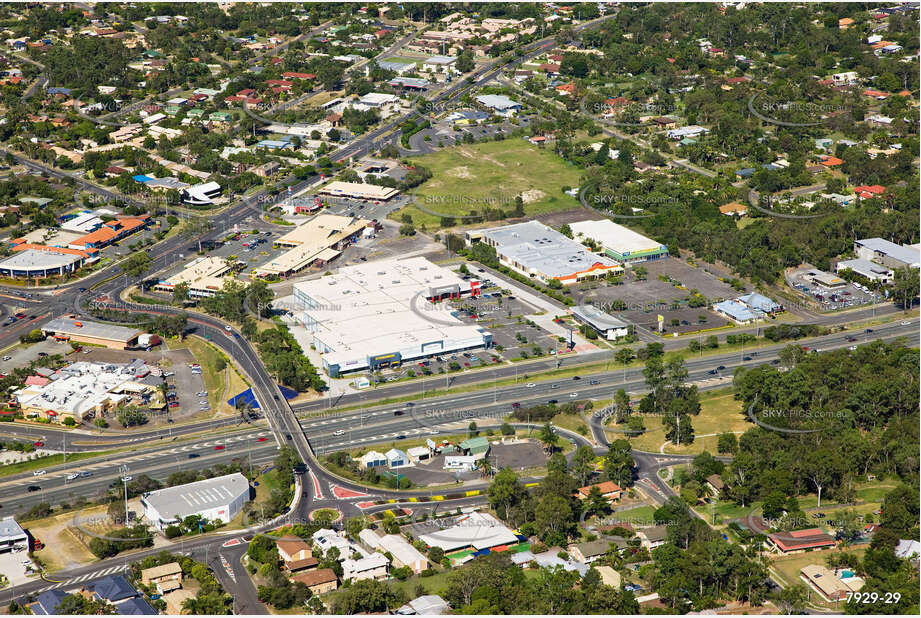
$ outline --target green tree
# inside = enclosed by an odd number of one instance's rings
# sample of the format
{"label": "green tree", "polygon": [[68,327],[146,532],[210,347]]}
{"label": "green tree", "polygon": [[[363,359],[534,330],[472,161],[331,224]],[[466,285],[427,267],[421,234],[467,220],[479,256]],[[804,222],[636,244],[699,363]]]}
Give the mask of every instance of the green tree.
{"label": "green tree", "polygon": [[406,595],[400,588],[396,588],[385,582],[366,579],[353,582],[349,587],[342,589],[332,601],[331,609],[334,614],[347,615],[386,612],[405,603],[407,599]]}
{"label": "green tree", "polygon": [[150,257],[147,253],[142,251],[134,253],[123,261],[121,265],[122,271],[132,277],[139,277],[145,273],[150,267],[152,261]]}

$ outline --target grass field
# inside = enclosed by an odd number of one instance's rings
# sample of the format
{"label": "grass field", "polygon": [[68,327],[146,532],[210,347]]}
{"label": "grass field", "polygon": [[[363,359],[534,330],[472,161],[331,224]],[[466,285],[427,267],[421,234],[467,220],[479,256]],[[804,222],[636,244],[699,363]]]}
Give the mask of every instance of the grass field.
{"label": "grass field", "polygon": [[[64,454],[56,454],[32,460],[4,465],[0,468],[0,477],[60,465],[64,463]],[[74,462],[110,454],[117,451],[95,451],[91,452],[70,453],[66,456],[68,462]]]}
{"label": "grass field", "polygon": [[631,509],[617,512],[611,515],[610,519],[616,519],[623,522],[634,524],[640,526],[651,525],[654,521],[654,513],[656,509],[652,506],[641,506]]}
{"label": "grass field", "polygon": [[[578,201],[563,192],[563,187],[578,187],[581,173],[579,169],[562,161],[552,151],[540,149],[522,139],[508,139],[502,141],[455,146],[411,159],[432,171],[433,177],[417,189],[416,201],[429,211],[457,216],[488,207],[510,211],[514,209],[516,195],[523,194],[525,214],[529,216],[578,207]],[[424,224],[428,230],[440,227],[440,216],[422,210],[413,204],[396,212],[392,217],[399,220],[404,213],[410,215],[417,227]]]}
{"label": "grass field", "polygon": [[[691,419],[695,435],[694,443],[679,447],[669,444],[665,449],[665,453],[688,454],[696,454],[706,450],[716,455],[718,435],[710,435],[728,431],[743,432],[752,426],[741,413],[741,402],[735,399],[730,388],[700,394],[701,413]],[[657,452],[666,440],[660,417],[651,416],[645,418],[646,431],[640,436],[628,438],[635,449],[653,452]],[[621,431],[609,430],[607,434],[610,440],[626,437]],[[611,430],[616,426],[610,425]]]}

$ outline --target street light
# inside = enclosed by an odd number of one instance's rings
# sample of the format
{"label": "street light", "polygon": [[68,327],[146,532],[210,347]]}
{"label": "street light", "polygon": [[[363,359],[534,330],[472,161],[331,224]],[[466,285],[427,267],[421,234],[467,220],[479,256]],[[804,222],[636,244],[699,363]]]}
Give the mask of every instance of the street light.
{"label": "street light", "polygon": [[125,525],[127,528],[129,522],[128,499],[127,485],[128,481],[128,468],[126,464],[120,465],[120,471],[122,475],[122,479],[124,486],[125,512]]}

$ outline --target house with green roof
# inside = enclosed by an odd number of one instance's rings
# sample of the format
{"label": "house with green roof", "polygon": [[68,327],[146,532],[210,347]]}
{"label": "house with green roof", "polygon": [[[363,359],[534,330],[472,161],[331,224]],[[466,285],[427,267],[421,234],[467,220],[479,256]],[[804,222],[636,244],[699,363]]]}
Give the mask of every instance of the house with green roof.
{"label": "house with green roof", "polygon": [[231,120],[232,116],[230,112],[222,111],[216,111],[209,114],[209,120],[215,122],[228,122]]}
{"label": "house with green roof", "polygon": [[489,440],[485,437],[476,437],[465,440],[458,445],[463,450],[465,454],[481,457],[486,457],[490,449]]}

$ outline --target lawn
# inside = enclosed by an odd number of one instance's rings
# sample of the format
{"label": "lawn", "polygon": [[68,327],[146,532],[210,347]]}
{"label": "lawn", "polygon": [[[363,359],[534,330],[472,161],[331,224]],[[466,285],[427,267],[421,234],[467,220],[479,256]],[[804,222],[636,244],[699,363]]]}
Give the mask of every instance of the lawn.
{"label": "lawn", "polygon": [[[679,447],[669,444],[665,449],[665,453],[688,454],[696,454],[706,450],[713,454],[717,453],[718,434],[726,431],[743,432],[752,426],[741,413],[742,406],[740,401],[734,399],[732,389],[723,389],[715,391],[702,393],[700,397],[701,411],[698,415],[691,418],[696,440],[689,445]],[[660,417],[654,416],[644,417],[646,431],[640,436],[628,438],[635,449],[657,453],[666,440]],[[623,432],[615,429],[616,425],[608,425],[607,436],[612,440],[626,437]]]}
{"label": "lawn", "polygon": [[642,506],[626,510],[613,513],[609,518],[618,520],[625,523],[632,523],[641,526],[650,525],[654,520],[654,515],[656,508],[652,506]]}
{"label": "lawn", "polygon": [[[16,474],[23,472],[42,469],[63,464],[65,457],[63,453],[43,457],[32,460],[11,464],[3,465],[0,469],[0,477]],[[68,462],[74,462],[101,456],[117,452],[118,451],[101,451],[70,453],[66,456]]]}
{"label": "lawn", "polygon": [[510,211],[514,209],[516,195],[524,194],[524,209],[527,216],[575,208],[580,205],[576,199],[563,193],[563,187],[578,187],[581,173],[579,169],[560,160],[552,151],[540,149],[522,139],[507,139],[502,141],[460,145],[410,159],[432,171],[433,177],[418,188],[415,202],[431,212],[426,212],[415,205],[407,206],[391,216],[399,220],[404,213],[410,215],[417,227],[423,224],[429,229],[440,227],[440,216],[434,212],[457,216],[488,207]]}

